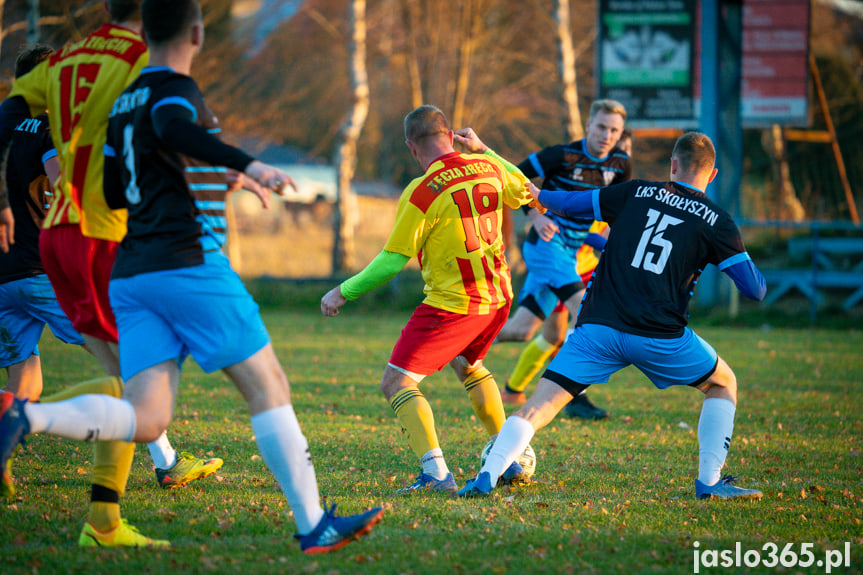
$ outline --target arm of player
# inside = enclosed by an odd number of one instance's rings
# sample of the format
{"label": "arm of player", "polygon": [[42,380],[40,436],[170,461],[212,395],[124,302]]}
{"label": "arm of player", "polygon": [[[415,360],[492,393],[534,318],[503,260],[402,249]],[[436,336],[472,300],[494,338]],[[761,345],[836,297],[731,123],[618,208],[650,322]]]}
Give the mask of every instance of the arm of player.
{"label": "arm of player", "polygon": [[[163,104],[159,103],[153,106],[152,116],[153,126],[158,137],[167,145],[177,152],[217,166],[224,166],[245,174],[263,186],[284,196],[289,188],[296,190],[296,184],[292,178],[280,170],[256,160],[242,150],[223,142],[217,137],[195,122],[197,111],[186,99],[177,98]],[[250,190],[260,198],[264,207],[269,207],[269,192],[253,185]]]}
{"label": "arm of player", "polygon": [[10,246],[14,244],[14,219],[11,208],[7,206],[4,208],[0,208],[0,250],[4,253],[8,253]]}
{"label": "arm of player", "polygon": [[333,317],[339,313],[339,308],[347,302],[355,299],[373,289],[388,282],[403,269],[410,259],[403,254],[382,250],[375,259],[371,262],[361,271],[327,293],[321,300],[321,310],[323,315]]}
{"label": "arm of player", "polygon": [[113,210],[123,209],[127,207],[125,192],[122,182],[120,160],[117,158],[116,151],[109,141],[103,147],[104,160],[103,175],[103,192],[107,206]]}
{"label": "arm of player", "polygon": [[571,218],[592,219],[602,221],[598,199],[601,188],[591,190],[571,191],[541,190],[537,197],[538,203],[549,210],[562,216]]}
{"label": "arm of player", "polygon": [[600,251],[604,249],[607,242],[607,238],[601,234],[590,232],[583,243],[591,247]]}
{"label": "arm of player", "polygon": [[758,301],[762,301],[766,294],[766,280],[754,264],[747,253],[743,252],[725,260],[718,265],[719,269],[728,275],[733,281],[742,295],[748,298]]}

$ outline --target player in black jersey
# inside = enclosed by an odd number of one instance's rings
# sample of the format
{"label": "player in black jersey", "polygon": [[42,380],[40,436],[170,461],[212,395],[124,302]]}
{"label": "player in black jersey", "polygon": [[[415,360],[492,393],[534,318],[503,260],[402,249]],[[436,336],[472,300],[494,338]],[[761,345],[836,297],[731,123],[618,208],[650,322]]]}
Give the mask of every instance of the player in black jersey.
{"label": "player in black jersey", "polygon": [[652,182],[639,180],[580,193],[541,190],[538,200],[547,209],[568,217],[592,217],[612,224],[607,246],[586,293],[575,329],[542,377],[534,394],[521,410],[507,420],[480,473],[459,492],[462,496],[487,496],[495,486],[502,470],[520,454],[538,429],[549,423],[571,398],[591,385],[606,382],[612,373],[634,364],[661,390],[674,385],[692,386],[706,394],[698,427],[699,470],[694,489],[697,498],[760,499],[761,491],[732,486],[733,476],[719,477],[731,441],[738,386],[733,372],[714,350],[688,327],[688,303],[704,266],[712,263],[729,275],[744,296],[760,301],[766,293],[764,278],[749,258],[734,220],[702,191],[715,176],[715,150],[708,136],[690,131],[677,140],[671,159],[670,182]]}
{"label": "player in black jersey", "polygon": [[108,125],[104,186],[107,203],[113,208],[128,207],[128,230],[117,254],[109,291],[119,331],[121,371],[126,383],[123,399],[91,395],[48,406],[16,403],[0,417],[0,454],[5,458],[10,445],[28,433],[41,431],[80,440],[151,441],[164,431],[171,419],[183,360],[191,353],[205,371],[223,370],[233,381],[249,405],[255,437],[264,460],[277,479],[294,513],[300,546],[305,553],[321,553],[340,548],[367,531],[382,518],[383,509],[376,508],[354,516],[340,517],[321,507],[315,475],[305,439],[291,404],[289,387],[255,303],[220,249],[224,239],[224,205],[226,193],[240,185],[258,194],[267,206],[271,190],[280,192],[294,181],[286,174],[217,139],[217,124],[189,73],[193,59],[203,44],[204,30],[198,0],[144,0],[141,10],[145,33],[150,49],[150,64],[115,102]]}
{"label": "player in black jersey", "polygon": [[[64,342],[83,345],[84,341],[60,307],[42,265],[39,250],[40,227],[53,194],[51,183],[59,174],[60,167],[50,133],[47,114],[34,118],[20,117],[14,130],[11,144],[3,165],[5,188],[12,214],[17,225],[15,242],[6,253],[0,252],[0,367],[6,368],[8,375],[6,390],[23,399],[38,400],[42,390],[41,364],[37,345],[45,325],[49,325],[56,336]],[[34,45],[23,50],[16,61],[15,77],[25,74],[54,51],[47,45]]]}
{"label": "player in black jersey", "polygon": [[[526,400],[524,389],[536,373],[557,351],[564,341],[570,317],[574,319],[583,294],[584,284],[577,270],[577,254],[584,243],[601,250],[605,240],[601,235],[590,233],[592,218],[566,218],[553,213],[541,214],[534,208],[523,208],[533,223],[522,249],[528,272],[518,296],[518,307],[498,337],[498,341],[529,341],[501,393],[504,402],[519,406]],[[626,117],[625,107],[617,101],[604,99],[594,101],[590,109],[585,138],[570,143],[551,146],[531,155],[517,166],[528,177],[542,179],[542,189],[574,191],[590,189],[628,181],[632,175],[630,158],[619,145]],[[601,419],[608,416],[607,411],[594,405],[584,394],[580,394],[565,408],[566,415],[588,419]],[[543,331],[534,337],[541,326]]]}

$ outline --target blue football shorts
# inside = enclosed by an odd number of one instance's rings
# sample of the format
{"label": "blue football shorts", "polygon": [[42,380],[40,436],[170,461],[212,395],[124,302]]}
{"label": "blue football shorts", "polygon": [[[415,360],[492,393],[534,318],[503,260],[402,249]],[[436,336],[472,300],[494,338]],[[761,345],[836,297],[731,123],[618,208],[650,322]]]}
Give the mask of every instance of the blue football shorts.
{"label": "blue football shorts", "polygon": [[626,333],[604,325],[584,324],[576,327],[567,339],[563,347],[549,365],[544,376],[567,388],[567,381],[588,386],[607,382],[610,375],[632,364],[643,372],[657,388],[662,389],[677,385],[696,385],[706,380],[715,370],[718,359],[717,353],[709,344],[687,327],[681,337],[669,339],[647,337]]}
{"label": "blue football shorts", "polygon": [[[576,253],[565,246],[558,238],[557,234],[549,243],[539,238],[535,244],[527,242],[523,244],[522,253],[527,269],[525,282],[518,294],[518,304],[530,308],[535,313],[540,310],[544,318],[551,314],[559,300],[566,300],[583,287],[581,278],[576,271]],[[530,298],[533,302],[527,303]]]}
{"label": "blue football shorts", "polygon": [[125,381],[148,368],[173,359],[180,365],[190,353],[204,371],[208,373],[234,365],[247,359],[267,345],[270,340],[256,304],[222,252],[205,253],[205,262],[200,266],[138,274],[132,277],[110,280],[109,295],[118,326],[121,375]]}
{"label": "blue football shorts", "polygon": [[74,328],[71,322],[59,306],[53,289],[47,276],[42,274],[35,276],[0,284],[0,369],[26,360],[32,355],[38,355],[38,344],[45,325],[49,326],[56,337],[67,344],[84,345],[84,339]]}

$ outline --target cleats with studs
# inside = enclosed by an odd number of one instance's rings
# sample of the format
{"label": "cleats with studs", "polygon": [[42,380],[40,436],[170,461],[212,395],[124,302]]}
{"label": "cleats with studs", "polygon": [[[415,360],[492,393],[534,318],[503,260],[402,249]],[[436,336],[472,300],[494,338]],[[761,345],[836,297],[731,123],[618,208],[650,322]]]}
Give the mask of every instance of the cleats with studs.
{"label": "cleats with studs", "polygon": [[121,519],[121,523],[114,529],[105,533],[98,531],[89,523],[85,524],[79,537],[79,547],[169,547],[171,542],[164,540],[151,539],[143,535],[134,527],[128,524],[125,519]]}
{"label": "cleats with studs", "polygon": [[531,483],[531,479],[525,472],[523,468],[518,461],[513,461],[511,465],[506,469],[499,479],[498,483],[505,485],[527,485]]}
{"label": "cleats with studs", "polygon": [[24,443],[24,437],[29,434],[30,426],[24,410],[25,400],[19,400],[11,393],[4,391],[0,391],[0,475],[3,479],[4,489],[8,478],[11,485],[11,477],[8,473],[7,464],[18,445]]}
{"label": "cleats with studs", "polygon": [[739,499],[760,500],[763,495],[761,491],[754,489],[749,489],[738,487],[731,484],[739,478],[729,474],[721,478],[716,484],[709,486],[695,479],[696,499]]}
{"label": "cleats with studs", "polygon": [[224,463],[222,459],[218,458],[213,458],[205,460],[198,458],[191,454],[185,452],[178,454],[176,463],[170,469],[164,469],[156,468],[155,471],[158,484],[164,489],[170,489],[182,486],[192,481],[209,476],[219,470]]}
{"label": "cleats with studs", "polygon": [[329,510],[325,510],[324,516],[313,530],[305,535],[293,535],[299,542],[301,551],[306,554],[322,554],[337,550],[369,532],[375,524],[379,522],[383,514],[383,510],[380,506],[360,514],[338,518],[335,513],[336,505],[334,504]]}
{"label": "cleats with studs", "polygon": [[591,420],[596,420],[608,418],[608,411],[595,405],[589,400],[585,394],[581,394],[576,396],[566,405],[565,410],[566,415],[572,418],[577,418]]}
{"label": "cleats with studs", "polygon": [[413,484],[407,487],[397,490],[397,494],[410,494],[425,491],[436,491],[454,495],[458,489],[452,473],[448,473],[444,478],[439,480],[425,473],[421,473],[417,477]]}
{"label": "cleats with studs", "polygon": [[474,479],[470,479],[462,489],[458,491],[458,496],[464,498],[482,498],[489,497],[494,488],[491,486],[490,475],[488,472],[482,472]]}

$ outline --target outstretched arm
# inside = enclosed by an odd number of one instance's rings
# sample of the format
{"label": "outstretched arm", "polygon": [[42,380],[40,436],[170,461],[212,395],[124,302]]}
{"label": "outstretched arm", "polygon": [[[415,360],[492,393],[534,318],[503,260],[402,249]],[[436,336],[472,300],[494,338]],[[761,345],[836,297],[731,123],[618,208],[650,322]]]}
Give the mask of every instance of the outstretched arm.
{"label": "outstretched arm", "polygon": [[323,315],[333,317],[339,313],[339,309],[348,301],[353,300],[377,287],[387,282],[400,272],[411,258],[399,253],[382,250],[375,259],[371,262],[360,272],[328,292],[321,300],[321,310]]}
{"label": "outstretched arm", "polygon": [[569,191],[541,190],[537,197],[538,203],[547,209],[565,217],[587,219],[602,220],[599,210],[598,199],[599,188],[594,190]]}
{"label": "outstretched arm", "polygon": [[766,280],[754,264],[747,253],[743,252],[724,261],[719,264],[719,269],[725,273],[731,278],[742,295],[748,298],[758,301],[762,301],[766,294]]}

